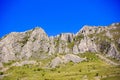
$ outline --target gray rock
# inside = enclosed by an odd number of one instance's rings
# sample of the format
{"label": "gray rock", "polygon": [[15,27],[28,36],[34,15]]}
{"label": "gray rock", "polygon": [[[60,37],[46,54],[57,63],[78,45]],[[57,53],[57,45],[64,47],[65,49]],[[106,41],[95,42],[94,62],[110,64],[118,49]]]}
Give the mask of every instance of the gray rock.
{"label": "gray rock", "polygon": [[61,65],[59,64],[63,63],[63,60],[59,57],[57,57],[51,61],[50,66],[52,68],[56,68],[54,67]]}
{"label": "gray rock", "polygon": [[25,60],[25,61],[13,63],[11,66],[22,66],[28,64],[34,65],[38,63],[37,62],[32,60],[27,61],[29,60]]}
{"label": "gray rock", "polygon": [[114,44],[111,44],[110,50],[108,52],[106,56],[108,57],[117,58],[115,59],[120,60],[120,55]]}
{"label": "gray rock", "polygon": [[75,63],[78,63],[84,60],[87,60],[84,58],[80,58],[79,56],[71,54],[67,54],[63,57],[67,60],[64,60],[68,62],[71,61]]}
{"label": "gray rock", "polygon": [[73,40],[74,34],[70,33],[63,33],[61,34],[60,35],[60,40],[62,40],[68,42],[72,42]]}
{"label": "gray rock", "polygon": [[73,50],[73,54],[78,54],[79,53],[78,48],[78,46],[76,45],[74,45]]}
{"label": "gray rock", "polygon": [[57,57],[51,61],[50,66],[52,68],[54,68],[60,65],[61,64],[67,63],[71,61],[75,63],[78,63],[83,61],[87,59],[85,58],[80,58],[79,56],[71,54],[66,54],[66,55],[58,57]]}
{"label": "gray rock", "polygon": [[84,39],[82,39],[78,47],[80,53],[83,53],[87,51],[93,52],[97,52],[97,48],[95,43],[88,37],[84,37]]}
{"label": "gray rock", "polygon": [[111,32],[107,31],[106,33],[106,37],[107,36],[110,38],[114,37],[109,33]]}
{"label": "gray rock", "polygon": [[97,32],[96,31],[99,29],[95,26],[91,26],[85,25],[85,27],[84,25],[82,29],[80,29],[79,33],[78,31],[76,35],[83,34],[85,36],[89,34],[93,34]]}

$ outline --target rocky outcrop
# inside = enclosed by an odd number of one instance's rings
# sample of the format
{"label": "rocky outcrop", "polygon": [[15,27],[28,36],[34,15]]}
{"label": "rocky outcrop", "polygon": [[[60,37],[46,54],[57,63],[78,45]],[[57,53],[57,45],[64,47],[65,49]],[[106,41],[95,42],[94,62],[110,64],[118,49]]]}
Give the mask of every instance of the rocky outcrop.
{"label": "rocky outcrop", "polygon": [[87,51],[93,52],[97,52],[97,48],[95,43],[88,37],[85,36],[84,39],[82,39],[78,46],[79,52],[82,53],[86,52]]}
{"label": "rocky outcrop", "polygon": [[60,40],[68,42],[72,42],[73,40],[74,34],[68,33],[64,33],[60,34]]}
{"label": "rocky outcrop", "polygon": [[[17,56],[16,55],[20,53],[22,49],[22,45],[23,47],[27,41],[24,39],[27,35],[25,35],[25,32],[21,33],[11,32],[13,33],[11,33],[5,37],[0,41],[0,54],[1,52],[0,57],[1,62],[8,62],[9,60],[13,60],[17,59]],[[19,43],[22,42],[24,43]]]}
{"label": "rocky outcrop", "polygon": [[120,54],[120,23],[115,23],[106,27],[108,26],[84,26],[80,31],[75,34],[69,33],[63,33],[54,37],[48,37],[44,30],[41,28],[37,27],[32,30],[31,30],[24,32],[13,32],[0,39],[0,62],[8,62],[14,60],[22,60],[36,59],[44,59],[48,57],[49,55],[53,55],[57,53],[59,54],[63,53],[68,54],[76,54],[83,53],[87,51],[91,52],[104,53],[106,56],[114,58],[120,60],[119,56]]}
{"label": "rocky outcrop", "polygon": [[106,56],[109,57],[114,58],[118,60],[120,60],[120,55],[114,44],[111,44],[111,46],[109,50],[108,51]]}
{"label": "rocky outcrop", "polygon": [[52,60],[49,66],[52,68],[54,68],[60,65],[60,64],[67,63],[71,61],[74,63],[78,63],[82,61],[86,60],[86,58],[80,58],[79,56],[71,54],[67,54],[64,56],[56,57],[56,58]]}
{"label": "rocky outcrop", "polygon": [[70,62],[71,61],[75,63],[78,63],[84,60],[86,60],[86,58],[80,58],[79,56],[71,54],[67,54],[62,58],[64,59],[64,63]]}
{"label": "rocky outcrop", "polygon": [[60,57],[56,57],[56,58],[52,60],[49,66],[52,68],[54,68],[59,65],[63,63],[62,59]]}
{"label": "rocky outcrop", "polygon": [[73,50],[73,54],[79,54],[80,53],[78,49],[78,46],[76,45],[74,45]]}
{"label": "rocky outcrop", "polygon": [[24,60],[26,61],[18,62],[17,62],[11,65],[12,66],[18,66],[31,65],[36,65],[38,63],[36,61],[30,60],[31,61]]}
{"label": "rocky outcrop", "polygon": [[75,35],[78,35],[83,34],[84,36],[90,34],[94,34],[98,28],[97,27],[89,26],[85,25],[85,27],[84,25],[82,29],[80,29],[80,31]]}

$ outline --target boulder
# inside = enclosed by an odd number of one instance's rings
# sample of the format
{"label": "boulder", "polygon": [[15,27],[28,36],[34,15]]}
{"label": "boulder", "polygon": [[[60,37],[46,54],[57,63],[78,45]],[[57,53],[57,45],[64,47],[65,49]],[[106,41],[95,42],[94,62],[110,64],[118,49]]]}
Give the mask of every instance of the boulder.
{"label": "boulder", "polygon": [[74,63],[78,63],[83,61],[87,59],[85,58],[80,58],[79,56],[72,54],[66,54],[66,55],[54,58],[51,62],[49,66],[52,68],[54,68],[60,65],[60,64],[64,64],[65,62],[65,64],[71,61]]}

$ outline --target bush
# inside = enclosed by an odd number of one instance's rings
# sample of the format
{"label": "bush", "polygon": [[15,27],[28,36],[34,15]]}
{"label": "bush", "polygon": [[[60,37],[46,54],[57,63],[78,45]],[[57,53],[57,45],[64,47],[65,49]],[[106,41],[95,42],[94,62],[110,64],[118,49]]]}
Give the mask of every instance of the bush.
{"label": "bush", "polygon": [[0,75],[3,75],[5,73],[1,72],[0,71]]}
{"label": "bush", "polygon": [[74,42],[70,42],[72,43],[68,43],[67,47],[71,49],[74,47]]}
{"label": "bush", "polygon": [[44,70],[40,68],[36,68],[36,69],[33,70],[35,71],[40,71]]}
{"label": "bush", "polygon": [[45,76],[45,73],[40,74],[43,76]]}
{"label": "bush", "polygon": [[56,71],[56,68],[52,68],[54,69],[51,69],[51,71]]}
{"label": "bush", "polygon": [[39,68],[38,67],[37,71],[41,71],[43,69]]}
{"label": "bush", "polygon": [[79,69],[79,72],[81,72],[81,69]]}
{"label": "bush", "polygon": [[57,72],[60,73],[60,71]]}
{"label": "bush", "polygon": [[98,76],[99,74],[100,73],[96,73],[95,76]]}
{"label": "bush", "polygon": [[76,41],[81,41],[82,38],[83,40],[84,36],[83,34],[77,36],[73,39]]}

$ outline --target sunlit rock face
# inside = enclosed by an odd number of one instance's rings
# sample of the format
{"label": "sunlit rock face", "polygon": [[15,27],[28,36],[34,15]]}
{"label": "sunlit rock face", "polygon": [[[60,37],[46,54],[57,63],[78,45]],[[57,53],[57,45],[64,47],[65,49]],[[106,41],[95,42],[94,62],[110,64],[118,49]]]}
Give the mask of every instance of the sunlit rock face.
{"label": "sunlit rock face", "polygon": [[[31,30],[23,32],[13,32],[7,35],[0,39],[0,62],[8,62],[14,60],[32,59],[44,59],[48,57],[49,55],[62,54],[79,54],[83,53],[87,51],[91,52],[95,52],[104,54],[108,57],[115,58],[118,60],[120,60],[120,23],[113,23],[112,25],[106,26],[83,26],[83,28],[75,34],[71,33],[61,33],[60,35],[48,37],[48,36],[42,28],[37,27]],[[61,60],[59,59],[58,59],[59,61]]]}
{"label": "sunlit rock face", "polygon": [[65,56],[57,57],[51,61],[50,65],[48,65],[52,68],[54,68],[58,66],[63,63],[67,63],[71,61],[74,63],[78,63],[83,61],[87,59],[85,58],[80,58],[79,56],[72,54],[66,54]]}

